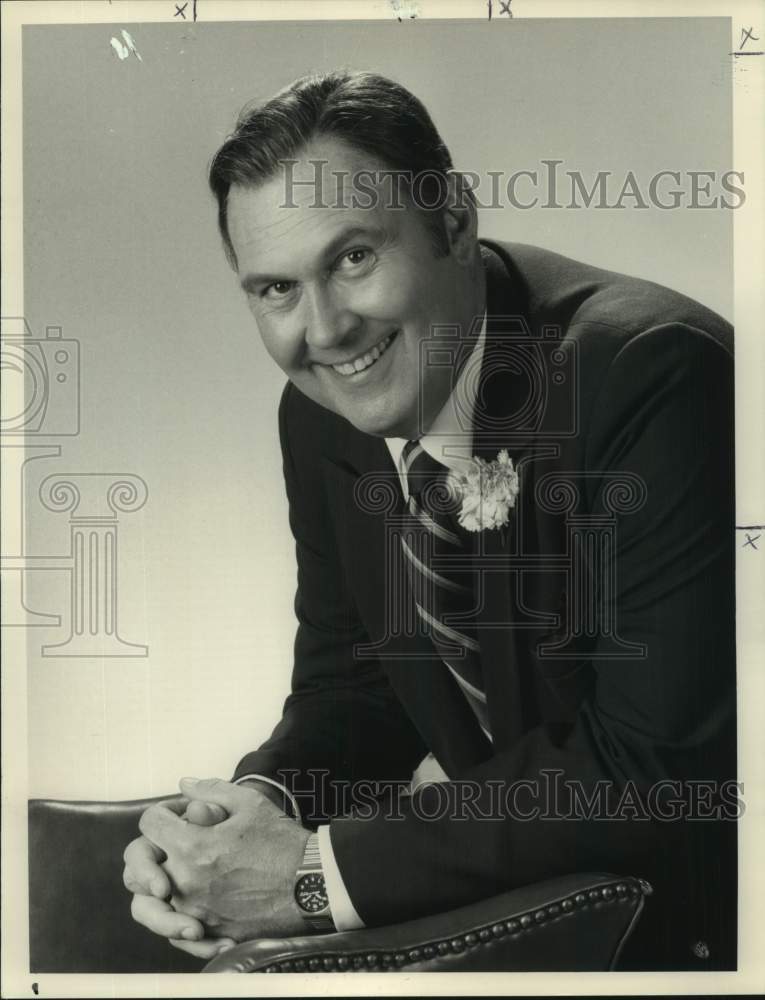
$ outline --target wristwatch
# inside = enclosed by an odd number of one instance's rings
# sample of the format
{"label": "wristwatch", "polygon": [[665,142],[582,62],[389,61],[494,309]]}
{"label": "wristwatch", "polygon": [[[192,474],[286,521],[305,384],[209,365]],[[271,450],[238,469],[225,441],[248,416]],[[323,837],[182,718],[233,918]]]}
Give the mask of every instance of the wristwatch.
{"label": "wristwatch", "polygon": [[318,834],[312,833],[307,840],[302,863],[296,873],[294,895],[301,914],[308,925],[315,930],[329,932],[335,929],[331,914],[322,866],[318,841]]}

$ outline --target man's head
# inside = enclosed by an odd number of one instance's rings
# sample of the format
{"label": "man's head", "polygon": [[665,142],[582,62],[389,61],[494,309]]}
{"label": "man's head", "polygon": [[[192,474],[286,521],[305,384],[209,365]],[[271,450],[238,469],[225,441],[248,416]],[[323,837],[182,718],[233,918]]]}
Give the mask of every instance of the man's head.
{"label": "man's head", "polygon": [[435,325],[469,328],[483,307],[483,280],[477,244],[474,200],[451,170],[451,158],[422,104],[398,84],[371,74],[336,73],[299,81],[259,107],[243,112],[234,133],[215,155],[209,181],[218,200],[220,229],[231,264],[236,269],[268,351],[293,382],[310,398],[343,416],[364,432],[386,436],[412,436],[418,432],[418,413],[428,422],[444,404],[453,383],[449,369],[420,370],[420,343]]}

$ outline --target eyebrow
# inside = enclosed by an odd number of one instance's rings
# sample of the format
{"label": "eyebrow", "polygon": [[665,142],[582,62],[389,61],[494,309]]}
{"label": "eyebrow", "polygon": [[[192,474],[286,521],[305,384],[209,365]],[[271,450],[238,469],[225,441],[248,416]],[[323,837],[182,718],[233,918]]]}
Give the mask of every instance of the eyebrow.
{"label": "eyebrow", "polygon": [[[380,242],[384,236],[384,232],[381,228],[372,226],[369,227],[354,225],[341,230],[327,245],[321,252],[321,257],[325,260],[335,256],[344,245],[351,241],[362,237]],[[280,281],[292,280],[283,274],[273,273],[257,273],[249,272],[241,279],[240,284],[244,292],[255,293],[261,286]]]}

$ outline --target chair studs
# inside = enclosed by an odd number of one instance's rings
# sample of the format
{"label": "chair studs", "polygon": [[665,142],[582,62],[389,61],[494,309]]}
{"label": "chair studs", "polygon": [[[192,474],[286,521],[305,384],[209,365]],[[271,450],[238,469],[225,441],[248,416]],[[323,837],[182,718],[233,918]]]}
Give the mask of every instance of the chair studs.
{"label": "chair studs", "polygon": [[590,890],[589,894],[589,898],[592,902],[596,902],[600,898],[600,894],[598,890]]}
{"label": "chair studs", "polygon": [[546,908],[546,912],[548,917],[553,918],[558,916],[560,912],[560,907],[556,904],[551,904]]}
{"label": "chair studs", "polygon": [[519,932],[521,928],[520,921],[513,919],[506,922],[506,928],[509,934],[515,934]]}
{"label": "chair studs", "polygon": [[470,947],[474,947],[478,942],[478,936],[472,932],[465,935],[465,942],[466,946]]}
{"label": "chair studs", "polygon": [[617,895],[621,896],[625,895],[627,891],[627,886],[623,883],[617,883],[616,889]]}
{"label": "chair studs", "polygon": [[491,932],[488,928],[484,928],[479,931],[478,936],[483,943],[491,938]]}
{"label": "chair studs", "polygon": [[349,963],[347,956],[339,955],[336,960],[338,969],[342,971],[347,968]]}
{"label": "chair studs", "polygon": [[419,961],[422,956],[420,949],[414,948],[409,951],[408,956],[409,960],[413,962]]}
{"label": "chair studs", "polygon": [[394,961],[396,965],[402,965],[407,961],[407,956],[403,953],[398,952],[394,956]]}
{"label": "chair studs", "polygon": [[521,927],[525,929],[532,925],[532,918],[530,914],[524,914],[520,919]]}
{"label": "chair studs", "polygon": [[264,973],[276,973],[280,971],[277,965],[272,964],[264,968]]}
{"label": "chair studs", "polygon": [[692,950],[695,957],[704,960],[708,959],[710,956],[710,950],[706,942],[702,941],[697,941],[693,946]]}
{"label": "chair studs", "polygon": [[326,971],[333,971],[335,967],[335,958],[332,956],[328,956],[323,959],[323,966]]}
{"label": "chair studs", "polygon": [[449,942],[443,941],[438,943],[437,948],[438,953],[443,956],[449,953],[450,949]]}
{"label": "chair studs", "polygon": [[312,958],[308,960],[308,969],[311,971],[318,971],[320,966],[320,962],[318,958]]}
{"label": "chair studs", "polygon": [[281,962],[279,967],[281,972],[285,972],[285,973],[293,971],[293,963],[289,960]]}
{"label": "chair studs", "polygon": [[505,928],[503,924],[494,924],[491,929],[493,936],[497,938],[504,936],[505,932]]}
{"label": "chair studs", "polygon": [[366,965],[369,967],[373,967],[377,965],[378,961],[378,957],[375,953],[371,953],[366,956]]}
{"label": "chair studs", "polygon": [[431,958],[436,954],[436,949],[431,945],[427,945],[423,947],[423,956],[427,959]]}
{"label": "chair studs", "polygon": [[301,959],[296,959],[293,964],[295,972],[304,972],[306,967],[305,961]]}
{"label": "chair studs", "polygon": [[547,914],[544,910],[539,910],[535,912],[534,917],[536,923],[540,924],[544,922],[546,918]]}
{"label": "chair studs", "polygon": [[561,907],[564,912],[570,912],[574,907],[574,902],[570,899],[566,899],[561,902]]}
{"label": "chair studs", "polygon": [[452,951],[457,952],[461,952],[464,948],[464,941],[461,937],[458,937],[451,939],[450,944]]}
{"label": "chair studs", "polygon": [[582,906],[586,904],[587,898],[584,893],[578,893],[574,898],[574,903],[578,906]]}
{"label": "chair studs", "polygon": [[614,895],[614,891],[611,887],[607,886],[601,890],[601,894],[604,900],[610,900]]}

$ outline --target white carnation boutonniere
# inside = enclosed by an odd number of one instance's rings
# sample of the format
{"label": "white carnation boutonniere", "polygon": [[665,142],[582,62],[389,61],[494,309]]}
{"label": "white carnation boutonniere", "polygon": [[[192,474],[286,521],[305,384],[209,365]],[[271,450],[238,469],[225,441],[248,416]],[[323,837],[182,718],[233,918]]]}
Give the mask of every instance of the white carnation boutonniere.
{"label": "white carnation boutonniere", "polygon": [[459,471],[452,471],[449,476],[449,487],[457,499],[461,500],[461,508],[458,514],[458,522],[465,530],[475,532],[487,529],[502,529],[508,524],[510,508],[514,507],[519,488],[519,479],[507,450],[503,448],[494,461],[489,462],[477,456],[472,458],[470,467]]}

